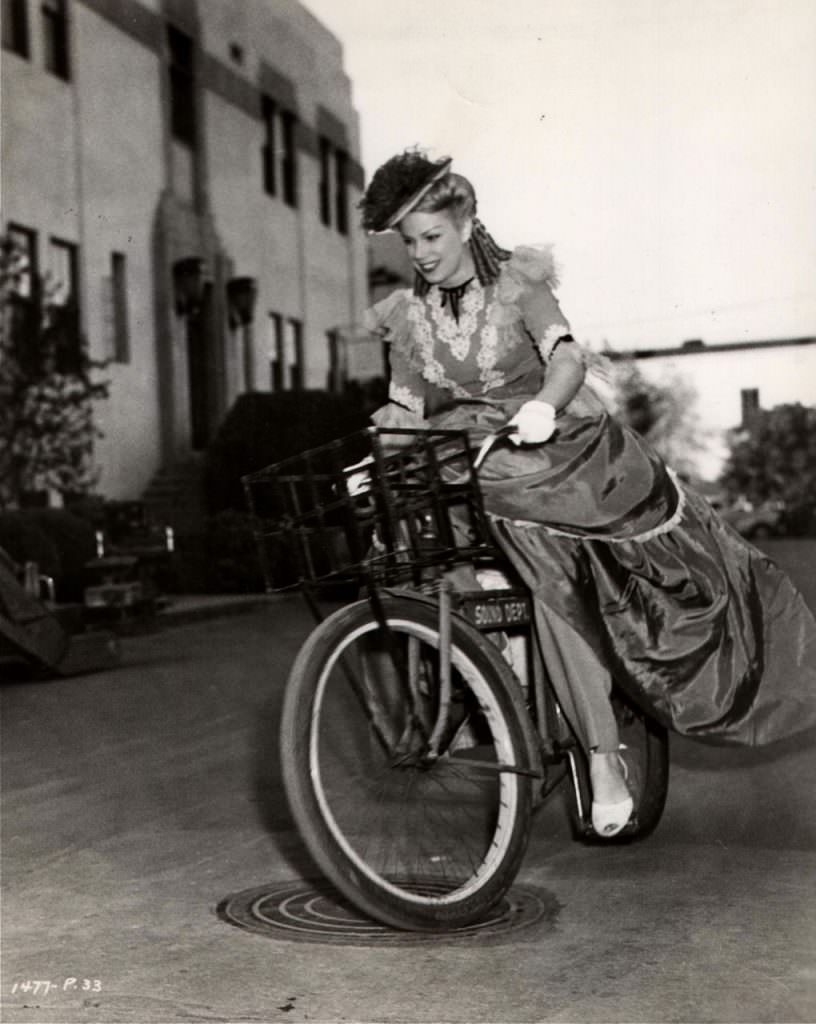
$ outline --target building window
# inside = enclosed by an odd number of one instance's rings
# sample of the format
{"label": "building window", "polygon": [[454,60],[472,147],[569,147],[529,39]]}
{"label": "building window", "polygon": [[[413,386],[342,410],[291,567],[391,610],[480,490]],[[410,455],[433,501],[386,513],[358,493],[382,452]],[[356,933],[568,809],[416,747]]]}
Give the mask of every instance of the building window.
{"label": "building window", "polygon": [[76,299],[77,287],[77,268],[76,245],[56,238],[51,238],[48,257],[49,297],[50,301],[59,306],[65,306]]}
{"label": "building window", "polygon": [[262,165],[264,189],[268,195],[275,196],[279,194],[285,203],[293,208],[298,206],[298,187],[296,141],[296,131],[297,119],[295,115],[279,108],[276,102],[266,95],[262,97],[262,116],[264,127],[264,142],[262,146]]}
{"label": "building window", "polygon": [[42,373],[40,348],[37,342],[40,332],[39,290],[37,256],[37,233],[31,229],[11,223],[7,226],[7,239],[11,249],[14,268],[6,328],[10,339],[13,356],[25,378],[34,379]]}
{"label": "building window", "polygon": [[16,298],[28,301],[35,299],[37,268],[37,235],[36,231],[20,225],[9,223],[7,229],[7,236],[13,250],[14,255],[15,279],[12,291]]}
{"label": "building window", "polygon": [[280,313],[269,312],[269,338],[270,386],[272,391],[301,390],[303,386],[303,358],[302,325],[299,320],[292,318],[283,318]]}
{"label": "building window", "polygon": [[277,104],[265,95],[262,99],[262,112],[264,127],[264,143],[262,147],[262,164],[264,191],[269,195],[274,197],[277,193],[277,161],[278,157],[276,141]]}
{"label": "building window", "polygon": [[46,335],[47,358],[53,369],[61,373],[75,373],[81,371],[83,364],[83,355],[80,331],[80,316],[78,286],[78,250],[77,245],[52,237],[49,244],[46,294],[49,313],[49,323]]}
{"label": "building window", "polygon": [[167,28],[170,118],[170,130],[172,142],[172,181],[175,194],[193,205],[196,195],[196,165],[197,131],[195,77],[195,52],[193,39],[171,25]]}
{"label": "building window", "polygon": [[42,0],[42,8],[44,43],[44,61],[46,69],[65,80],[69,79],[68,34],[68,20],[65,0]]}
{"label": "building window", "polygon": [[349,221],[348,214],[348,159],[345,152],[338,150],[335,154],[335,222],[337,230],[344,235],[348,234]]}
{"label": "building window", "polygon": [[321,222],[327,226],[331,226],[331,163],[332,147],[328,139],[321,137],[319,141],[319,210]]}
{"label": "building window", "polygon": [[303,358],[302,325],[299,320],[291,318],[287,321],[285,336],[284,354],[286,378],[291,389],[298,391],[303,388]]}
{"label": "building window", "polygon": [[344,389],[347,373],[345,362],[345,348],[342,344],[340,333],[336,328],[326,332],[328,348],[329,366],[327,384],[327,390],[332,393],[341,393]]}
{"label": "building window", "polygon": [[281,115],[282,135],[282,175],[283,197],[285,203],[293,208],[298,206],[297,197],[298,183],[296,145],[296,130],[297,118],[291,112],[283,111]]}
{"label": "building window", "polygon": [[127,260],[124,254],[114,251],[111,255],[112,350],[112,356],[115,361],[121,363],[130,363],[130,350],[127,281]]}
{"label": "building window", "polygon": [[270,372],[270,389],[274,392],[283,390],[283,320],[280,314],[273,312],[269,312],[269,350]]}
{"label": "building window", "polygon": [[319,212],[321,222],[327,226],[334,226],[338,232],[345,235],[349,229],[348,186],[348,157],[345,152],[334,147],[328,138],[321,137],[319,141]]}
{"label": "building window", "polygon": [[171,133],[175,139],[192,147],[196,145],[195,91],[194,86],[194,47],[192,38],[172,26],[168,26],[169,71],[170,85],[170,109]]}
{"label": "building window", "polygon": [[27,0],[2,0],[2,47],[25,58],[30,58],[30,48]]}

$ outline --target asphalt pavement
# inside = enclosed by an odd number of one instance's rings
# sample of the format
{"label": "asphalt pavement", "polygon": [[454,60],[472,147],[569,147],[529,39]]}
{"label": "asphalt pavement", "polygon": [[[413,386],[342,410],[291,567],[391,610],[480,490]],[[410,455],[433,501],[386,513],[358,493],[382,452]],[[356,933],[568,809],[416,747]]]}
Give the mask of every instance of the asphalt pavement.
{"label": "asphalt pavement", "polygon": [[[156,632],[125,637],[123,665],[114,671],[51,682],[6,683],[2,688],[2,1021],[33,1024],[195,1022],[373,1022],[816,1021],[816,746],[807,735],[767,751],[721,749],[675,740],[668,807],[656,833],[645,842],[621,848],[588,848],[572,841],[562,801],[556,797],[541,810],[507,918],[495,927],[456,937],[419,938],[370,928],[326,899],[291,822],[280,788],[276,740],[281,695],[289,664],[311,624],[297,598],[279,598],[239,614],[205,619],[195,615]],[[230,919],[224,908],[243,908],[249,921]],[[267,895],[281,920],[267,922]]]}

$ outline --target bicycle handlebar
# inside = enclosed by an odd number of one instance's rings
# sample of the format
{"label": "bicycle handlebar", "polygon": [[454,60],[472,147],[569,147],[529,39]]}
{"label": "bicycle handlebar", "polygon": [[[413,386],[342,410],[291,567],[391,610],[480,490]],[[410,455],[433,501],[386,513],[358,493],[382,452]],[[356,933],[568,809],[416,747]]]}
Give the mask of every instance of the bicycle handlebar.
{"label": "bicycle handlebar", "polygon": [[510,436],[515,433],[517,428],[509,422],[486,437],[480,447],[474,460],[473,467],[474,473],[478,470],[496,443]]}

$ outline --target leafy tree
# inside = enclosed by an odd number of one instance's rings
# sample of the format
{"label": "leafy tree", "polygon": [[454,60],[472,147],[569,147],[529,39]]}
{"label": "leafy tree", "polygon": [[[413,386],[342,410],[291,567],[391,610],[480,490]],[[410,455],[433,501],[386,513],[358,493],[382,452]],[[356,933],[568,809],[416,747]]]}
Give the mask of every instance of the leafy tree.
{"label": "leafy tree", "polygon": [[[54,291],[44,281],[35,279],[13,240],[0,237],[0,507],[17,507],[27,493],[53,490],[64,493],[87,493],[95,485],[97,474],[93,460],[94,441],[100,435],[94,423],[93,402],[108,395],[108,384],[93,379],[93,372],[102,365],[89,359],[84,345],[76,345],[76,309],[57,302]],[[29,294],[23,295],[22,280],[29,282]]]}
{"label": "leafy tree", "polygon": [[812,532],[816,507],[816,408],[796,403],[782,405],[755,413],[748,427],[733,431],[729,438],[729,455],[720,481],[732,497],[742,495],[755,504],[770,500],[780,500],[785,503],[788,528],[795,533]]}
{"label": "leafy tree", "polygon": [[696,409],[697,396],[693,387],[679,374],[671,376],[660,382],[652,381],[645,376],[633,360],[617,364],[615,375],[615,403],[618,417],[648,441],[672,468],[682,474],[695,476],[697,457],[705,450],[705,437]]}

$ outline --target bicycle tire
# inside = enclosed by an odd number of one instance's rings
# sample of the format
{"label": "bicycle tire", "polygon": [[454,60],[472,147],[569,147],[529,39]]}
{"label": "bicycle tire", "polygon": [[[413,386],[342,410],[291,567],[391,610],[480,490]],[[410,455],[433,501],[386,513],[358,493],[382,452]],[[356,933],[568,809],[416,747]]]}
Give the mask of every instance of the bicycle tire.
{"label": "bicycle tire", "polygon": [[[512,885],[528,843],[534,775],[522,700],[507,684],[500,654],[471,625],[454,615],[451,621],[452,700],[441,755],[423,762],[420,752],[434,721],[439,692],[434,661],[439,642],[436,606],[407,598],[384,596],[382,605],[394,645],[414,662],[415,694],[406,700],[383,645],[383,635],[369,602],[361,601],[336,611],[312,632],[294,662],[284,695],[280,742],[283,780],[290,807],[301,837],[318,867],[343,896],[366,915],[397,929],[443,931],[469,926],[487,915]],[[382,741],[377,730],[392,732]]]}
{"label": "bicycle tire", "polygon": [[574,836],[580,840],[608,844],[624,844],[646,838],[654,831],[661,819],[667,799],[669,779],[669,736],[666,728],[631,701],[618,687],[613,686],[611,699],[617,722],[622,747],[621,752],[627,772],[627,783],[634,800],[633,818],[626,827],[614,837],[600,837],[592,830],[589,818],[592,796],[588,758],[576,744],[573,761],[575,768],[574,786],[578,785],[581,807],[573,789],[570,805],[570,816]]}

